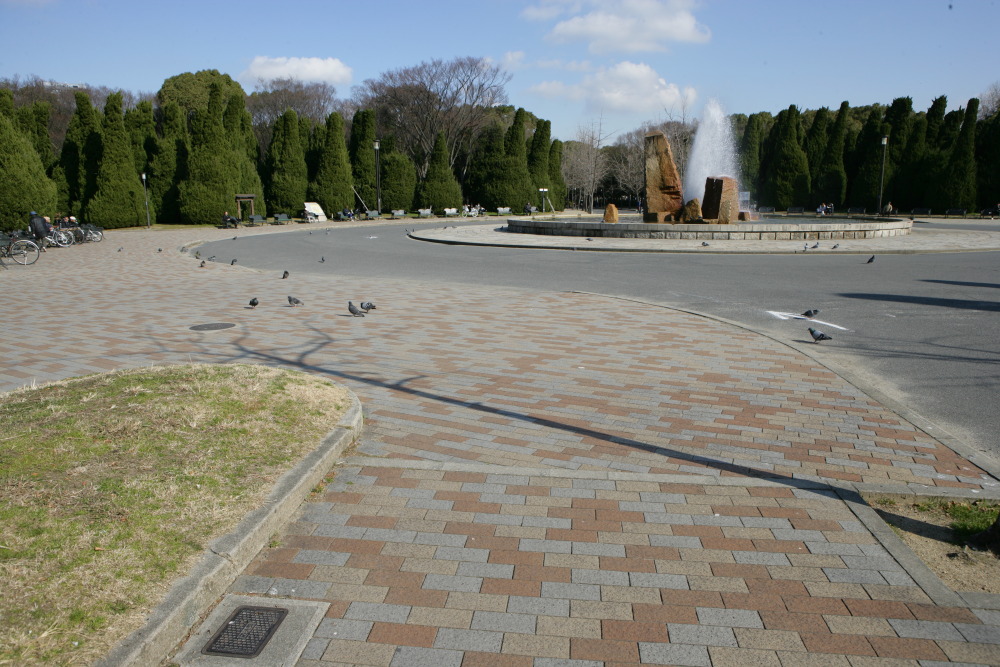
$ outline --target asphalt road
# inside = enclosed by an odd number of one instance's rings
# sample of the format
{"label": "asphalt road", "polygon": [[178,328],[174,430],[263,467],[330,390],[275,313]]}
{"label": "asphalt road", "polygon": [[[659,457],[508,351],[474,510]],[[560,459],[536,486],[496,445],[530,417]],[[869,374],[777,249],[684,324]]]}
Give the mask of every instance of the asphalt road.
{"label": "asphalt road", "polygon": [[[868,384],[923,415],[972,447],[1000,459],[1000,317],[1000,252],[880,255],[872,265],[859,255],[750,255],[581,252],[444,245],[411,240],[400,225],[375,225],[324,232],[304,228],[287,234],[246,237],[205,245],[200,252],[227,263],[235,256],[243,267],[320,274],[507,286],[540,291],[585,291],[643,300],[728,319],[780,340],[812,344],[805,320],[782,319],[771,312],[800,313],[808,309],[821,309],[816,326],[834,337],[814,352],[819,357],[851,370]],[[595,312],[594,316],[620,318],[623,338],[627,338],[629,307],[624,300],[619,312]]]}

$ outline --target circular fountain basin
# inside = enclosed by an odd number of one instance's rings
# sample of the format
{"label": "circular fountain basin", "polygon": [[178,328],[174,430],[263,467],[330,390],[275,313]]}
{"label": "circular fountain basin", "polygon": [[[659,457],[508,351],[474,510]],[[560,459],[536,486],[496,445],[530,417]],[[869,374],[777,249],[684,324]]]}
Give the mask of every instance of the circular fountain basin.
{"label": "circular fountain basin", "polygon": [[767,217],[760,220],[726,225],[708,224],[665,224],[643,223],[639,216],[621,216],[619,223],[604,223],[601,216],[582,216],[575,218],[537,217],[512,217],[507,219],[507,231],[513,233],[545,235],[611,238],[716,240],[789,240],[866,239],[889,237],[910,234],[913,220],[869,217],[795,217],[787,216]]}

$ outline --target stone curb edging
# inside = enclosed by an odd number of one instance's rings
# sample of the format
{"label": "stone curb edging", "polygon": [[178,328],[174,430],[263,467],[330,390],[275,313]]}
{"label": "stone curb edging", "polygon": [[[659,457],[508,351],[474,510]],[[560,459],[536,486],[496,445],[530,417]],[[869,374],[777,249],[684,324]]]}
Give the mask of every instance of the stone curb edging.
{"label": "stone curb edging", "polygon": [[163,600],[151,613],[145,625],[120,642],[102,659],[95,663],[95,667],[110,667],[160,664],[163,658],[179,647],[188,633],[196,627],[277,530],[287,522],[315,486],[319,484],[350,444],[360,437],[363,424],[361,403],[357,396],[348,389],[351,405],[338,423],[323,439],[318,446],[278,479],[262,506],[250,512],[232,532],[213,541],[201,559],[187,575],[175,582]]}

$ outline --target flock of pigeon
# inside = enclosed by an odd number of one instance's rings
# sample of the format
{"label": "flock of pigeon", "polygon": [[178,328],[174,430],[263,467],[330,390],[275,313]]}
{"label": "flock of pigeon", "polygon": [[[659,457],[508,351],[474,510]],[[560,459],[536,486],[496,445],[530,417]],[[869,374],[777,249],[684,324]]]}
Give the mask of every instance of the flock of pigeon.
{"label": "flock of pigeon", "polygon": [[[825,333],[810,326],[808,330],[815,343],[826,340],[832,340],[832,337]],[[820,313],[819,309],[810,309],[801,314],[801,316],[807,319],[812,319]]]}
{"label": "flock of pigeon", "polygon": [[[348,301],[348,312],[355,317],[363,317],[372,310],[377,310],[376,305],[370,301],[362,301],[359,307],[354,305],[352,301]],[[306,305],[303,301],[296,297],[290,295],[286,297],[290,307],[296,307]],[[255,309],[260,303],[259,298],[255,297],[249,301],[249,309]],[[284,270],[281,279],[288,279],[290,275],[290,271]],[[206,262],[202,260],[202,268]]]}

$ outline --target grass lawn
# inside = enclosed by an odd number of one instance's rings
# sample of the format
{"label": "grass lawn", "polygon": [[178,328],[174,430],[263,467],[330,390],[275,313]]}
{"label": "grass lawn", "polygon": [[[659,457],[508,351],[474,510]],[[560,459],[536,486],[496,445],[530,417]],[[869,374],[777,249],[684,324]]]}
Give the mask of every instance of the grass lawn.
{"label": "grass lawn", "polygon": [[142,624],[176,577],[187,572],[212,539],[228,532],[267,495],[276,479],[308,452],[336,425],[350,403],[346,390],[308,374],[250,365],[198,365],[140,369],[90,376],[0,395],[0,591],[0,665],[91,663]]}

